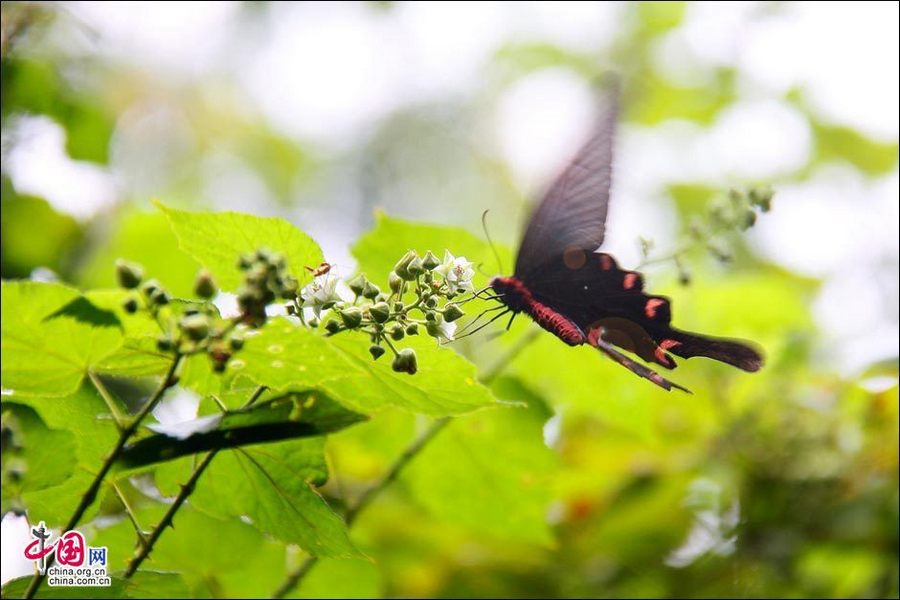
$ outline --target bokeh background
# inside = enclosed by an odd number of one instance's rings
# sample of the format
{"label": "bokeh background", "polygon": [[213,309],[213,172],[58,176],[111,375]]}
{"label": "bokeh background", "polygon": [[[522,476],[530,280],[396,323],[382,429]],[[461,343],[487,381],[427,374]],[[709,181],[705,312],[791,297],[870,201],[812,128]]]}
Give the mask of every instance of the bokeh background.
{"label": "bokeh background", "polygon": [[[480,442],[440,445],[361,520],[355,534],[373,561],[325,561],[300,591],[313,596],[898,596],[898,585],[898,69],[898,3],[592,3],[586,2],[362,3],[55,3],[3,2],[2,29],[2,277],[59,278],[83,287],[113,285],[112,260],[124,255],[167,277],[173,291],[189,289],[194,273],[150,202],[284,216],[315,237],[340,273],[353,272],[350,244],[374,225],[376,208],[392,216],[467,228],[479,236],[484,209],[493,239],[514,249],[531,202],[582,140],[594,113],[597,82],[615,72],[625,89],[606,246],[627,267],[640,262],[640,236],[662,251],[679,246],[691,219],[732,188],[766,183],[776,190],[773,210],[734,243],[734,259],[724,266],[701,250],[688,254],[693,283],[682,287],[671,263],[648,270],[651,287],[673,296],[676,325],[757,340],[767,351],[769,366],[753,377],[693,360],[676,374],[697,393],[692,398],[661,394],[590,353],[559,354],[552,339],[541,339],[517,358],[497,384],[504,395],[529,400],[533,420],[493,432],[503,451]],[[421,424],[409,415],[386,412],[373,422],[335,438],[331,450],[334,495],[375,478]],[[284,562],[284,547],[259,539],[260,559],[221,566],[237,573],[198,594],[262,594],[274,587],[266,560]],[[9,515],[3,522],[3,580],[21,572],[11,540],[24,525]],[[522,322],[504,339],[459,347],[483,365],[525,330]],[[458,467],[460,450],[483,471]]]}

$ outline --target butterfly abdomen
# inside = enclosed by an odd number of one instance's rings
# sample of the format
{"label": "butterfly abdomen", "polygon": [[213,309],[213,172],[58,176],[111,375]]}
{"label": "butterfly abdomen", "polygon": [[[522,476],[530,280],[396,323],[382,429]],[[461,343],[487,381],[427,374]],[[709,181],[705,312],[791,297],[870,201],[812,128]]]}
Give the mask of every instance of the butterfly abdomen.
{"label": "butterfly abdomen", "polygon": [[543,328],[555,335],[567,344],[573,346],[583,344],[586,338],[580,328],[569,319],[552,308],[535,299],[528,288],[519,280],[514,277],[496,278],[491,282],[491,286],[509,308],[515,312],[524,312]]}

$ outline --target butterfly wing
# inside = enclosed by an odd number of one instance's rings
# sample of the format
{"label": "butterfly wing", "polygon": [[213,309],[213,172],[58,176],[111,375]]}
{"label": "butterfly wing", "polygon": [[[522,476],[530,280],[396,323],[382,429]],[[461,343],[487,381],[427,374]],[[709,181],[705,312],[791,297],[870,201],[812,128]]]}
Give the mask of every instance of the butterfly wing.
{"label": "butterfly wing", "polygon": [[618,108],[618,87],[614,86],[603,96],[598,120],[590,138],[549,188],[531,217],[517,256],[515,272],[516,277],[524,281],[549,262],[579,250],[593,251],[599,247],[604,239],[605,225],[611,182],[613,144]]}
{"label": "butterfly wing", "polygon": [[671,326],[671,307],[668,298],[644,293],[642,276],[638,272],[621,269],[610,255],[604,253],[586,252],[580,255],[571,254],[565,259],[557,259],[534,272],[527,285],[534,297],[569,319],[583,331],[589,340],[593,334],[618,347],[634,353],[643,359],[671,369],[676,366],[671,354],[685,358],[703,356],[727,363],[747,371],[757,371],[762,365],[763,359],[759,352],[745,343],[682,331]]}

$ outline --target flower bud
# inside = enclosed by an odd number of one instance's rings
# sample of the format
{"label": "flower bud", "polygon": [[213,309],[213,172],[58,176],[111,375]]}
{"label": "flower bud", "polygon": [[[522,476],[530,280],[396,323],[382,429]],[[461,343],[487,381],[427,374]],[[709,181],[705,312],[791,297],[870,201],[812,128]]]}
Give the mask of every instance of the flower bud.
{"label": "flower bud", "polygon": [[170,300],[168,293],[164,290],[158,287],[150,297],[151,302],[156,305],[160,306],[168,304]]}
{"label": "flower bud", "polygon": [[359,326],[362,320],[362,311],[356,307],[350,307],[339,311],[340,316],[345,326],[349,329],[353,329]]}
{"label": "flower bud", "polygon": [[320,323],[319,319],[318,319],[314,317],[310,319],[305,323],[311,328],[315,328],[314,329],[318,327]]}
{"label": "flower bud", "polygon": [[417,258],[410,262],[408,268],[408,272],[415,277],[424,274],[426,271],[421,258]]}
{"label": "flower bud", "polygon": [[297,310],[295,305],[292,303],[288,303],[286,304],[285,305],[285,309],[287,314],[293,316],[297,314]]}
{"label": "flower bud", "polygon": [[326,323],[325,328],[329,333],[334,334],[340,331],[341,325],[337,321],[332,319]]}
{"label": "flower bud", "polygon": [[375,285],[370,282],[366,282],[362,294],[365,298],[371,299],[375,299],[380,293],[380,289]]}
{"label": "flower bud", "polygon": [[237,332],[234,332],[229,339],[229,344],[232,350],[237,351],[243,348],[245,341],[245,339],[243,335]]}
{"label": "flower bud", "polygon": [[462,317],[465,313],[455,304],[450,304],[445,307],[443,313],[444,319],[448,322],[452,322]]}
{"label": "flower bud", "polygon": [[771,188],[764,187],[762,188],[755,188],[751,189],[748,195],[750,201],[753,205],[757,206],[764,212],[768,212],[771,207],[771,201],[774,195],[774,193]]}
{"label": "flower bud", "polygon": [[140,284],[143,276],[143,269],[138,265],[119,259],[115,264],[117,279],[120,286],[126,289],[134,289]]}
{"label": "flower bud", "polygon": [[217,289],[216,285],[210,273],[206,270],[201,270],[196,279],[194,291],[200,298],[209,299],[215,296]]}
{"label": "flower bud", "polygon": [[434,269],[442,263],[429,249],[422,261],[422,265],[426,270],[430,271]]}
{"label": "flower bud", "polygon": [[403,280],[393,271],[389,274],[388,279],[389,287],[393,293],[399,293],[401,289]]}
{"label": "flower bud", "polygon": [[181,329],[192,341],[200,341],[207,337],[209,333],[209,321],[208,316],[197,314],[183,317],[179,324]]}
{"label": "flower bud", "polygon": [[433,321],[437,318],[436,317],[435,313],[430,311],[425,313],[425,317],[428,322]]}
{"label": "flower bud", "polygon": [[252,255],[242,255],[239,259],[237,265],[241,271],[245,271],[249,269],[253,264],[254,259],[253,259]]}
{"label": "flower bud", "polygon": [[435,308],[437,304],[437,299],[433,296],[431,296],[426,299],[425,304],[430,308]]}
{"label": "flower bud", "polygon": [[411,281],[415,279],[415,275],[410,272],[409,269],[410,264],[417,259],[416,251],[410,250],[398,261],[393,270],[400,278],[407,281]]}
{"label": "flower bud", "polygon": [[293,276],[286,276],[283,281],[281,288],[281,297],[284,299],[293,299],[297,297],[297,293],[299,289],[299,283]]}
{"label": "flower bud", "polygon": [[139,308],[138,301],[133,297],[128,297],[123,303],[123,308],[127,313],[132,314],[136,312]]}
{"label": "flower bud", "polygon": [[174,347],[174,340],[167,334],[166,334],[159,337],[156,343],[157,347],[160,351],[165,352],[171,351]]}
{"label": "flower bud", "polygon": [[404,308],[404,304],[401,302],[395,302],[393,307],[394,311],[398,313],[402,312]]}
{"label": "flower bud", "polygon": [[390,308],[387,303],[382,302],[375,304],[369,308],[369,312],[373,320],[379,323],[384,323],[390,316]]}
{"label": "flower bud", "polygon": [[744,212],[742,221],[740,224],[741,230],[747,230],[755,225],[757,216],[753,209],[746,209]]}
{"label": "flower bud", "polygon": [[405,336],[404,328],[400,325],[396,324],[392,329],[390,333],[392,339],[396,341],[402,340]]}
{"label": "flower bud", "polygon": [[424,275],[423,279],[426,284],[430,284],[434,281],[434,277],[432,273],[427,271]]}
{"label": "flower bud", "polygon": [[372,356],[375,361],[382,356],[386,352],[384,348],[378,345],[373,345],[369,347],[369,351]]}
{"label": "flower bud", "polygon": [[410,348],[404,348],[396,355],[392,363],[392,369],[396,372],[404,372],[411,375],[417,373],[417,359],[414,350]]}
{"label": "flower bud", "polygon": [[153,279],[146,282],[141,286],[141,290],[146,297],[150,298],[161,287],[158,281]]}
{"label": "flower bud", "polygon": [[362,295],[365,289],[368,282],[364,274],[360,274],[347,282],[348,287],[352,290],[355,295],[360,296]]}
{"label": "flower bud", "polygon": [[406,331],[405,329],[407,335],[418,335],[418,324],[416,323],[411,323],[406,327]]}

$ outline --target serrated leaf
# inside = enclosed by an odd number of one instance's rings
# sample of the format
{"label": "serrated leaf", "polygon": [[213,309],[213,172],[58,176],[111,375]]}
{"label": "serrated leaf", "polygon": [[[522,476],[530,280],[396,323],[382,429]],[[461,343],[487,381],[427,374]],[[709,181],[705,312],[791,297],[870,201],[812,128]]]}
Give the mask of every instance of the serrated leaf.
{"label": "serrated leaf", "polygon": [[318,266],[323,260],[322,251],[313,239],[284,219],[271,217],[261,217],[233,212],[191,212],[174,209],[158,203],[159,207],[167,216],[181,248],[211,272],[220,289],[231,291],[237,290],[242,281],[242,275],[236,265],[240,257],[265,247],[280,254],[287,260],[289,272],[301,282],[311,279],[304,266]]}
{"label": "serrated leaf", "polygon": [[4,282],[2,284],[2,322],[0,326],[3,362],[2,387],[7,390],[13,390],[17,395],[62,396],[73,393],[79,386],[88,369],[114,352],[123,343],[122,329],[114,326],[98,326],[63,315],[49,318],[52,314],[79,297],[78,291],[60,284],[26,281]]}
{"label": "serrated leaf", "polygon": [[243,410],[239,410],[217,418],[213,423],[214,430],[195,433],[185,438],[161,433],[144,438],[130,445],[123,452],[118,463],[121,468],[135,468],[217,448],[233,448],[255,444],[318,436],[337,431],[359,422],[366,420],[365,416],[348,410],[318,391],[288,393]]}
{"label": "serrated leaf", "polygon": [[319,388],[352,410],[368,413],[390,404],[415,412],[438,416],[464,413],[490,404],[494,401],[488,389],[477,382],[475,366],[451,350],[439,347],[433,338],[425,336],[410,336],[403,341],[403,347],[411,347],[417,352],[419,371],[414,375],[393,372],[388,357],[374,362],[368,352],[369,343],[365,337],[348,333],[327,338],[285,318],[271,320],[257,335],[249,337],[239,359],[231,362],[229,367],[259,384],[282,390],[293,388]]}
{"label": "serrated leaf", "polygon": [[[213,461],[199,482],[191,498],[192,506],[219,519],[245,517],[258,529],[289,543],[296,544],[312,555],[346,557],[359,555],[349,538],[346,526],[312,487],[310,483],[323,483],[328,476],[324,456],[324,437],[253,446],[221,452]],[[174,493],[178,485],[187,480],[192,468],[192,460],[183,459],[161,465],[156,472],[157,483],[163,493]]]}

